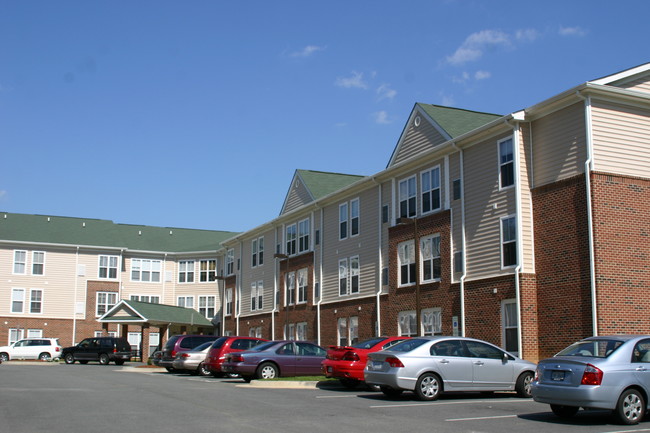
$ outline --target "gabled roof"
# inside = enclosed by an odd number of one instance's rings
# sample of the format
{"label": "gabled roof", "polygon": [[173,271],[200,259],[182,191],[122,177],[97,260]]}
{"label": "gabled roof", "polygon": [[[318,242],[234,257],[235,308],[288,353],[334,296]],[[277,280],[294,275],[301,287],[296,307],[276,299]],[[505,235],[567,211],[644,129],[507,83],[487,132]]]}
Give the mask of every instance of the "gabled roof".
{"label": "gabled roof", "polygon": [[608,85],[627,80],[632,79],[637,76],[641,75],[646,74],[650,71],[650,63],[646,63],[636,67],[630,68],[617,73],[613,74],[594,80],[588,82],[594,84]]}
{"label": "gabled roof", "polygon": [[219,249],[222,241],[236,234],[232,232],[158,227],[139,225],[117,224],[110,220],[106,220],[40,215],[35,215],[0,212],[0,241],[26,242],[78,246],[88,246],[125,249],[143,251],[180,253],[187,252],[213,251]]}
{"label": "gabled roof", "polygon": [[97,320],[104,323],[147,323],[153,325],[161,325],[168,324],[198,326],[214,326],[210,321],[196,310],[188,308],[129,300],[122,300]]}
{"label": "gabled roof", "polygon": [[[318,171],[297,169],[295,173],[288,191],[280,215],[297,207],[319,199],[350,185],[364,178],[365,176],[336,173]],[[301,198],[296,196],[298,187],[303,186],[304,190],[309,198]]]}

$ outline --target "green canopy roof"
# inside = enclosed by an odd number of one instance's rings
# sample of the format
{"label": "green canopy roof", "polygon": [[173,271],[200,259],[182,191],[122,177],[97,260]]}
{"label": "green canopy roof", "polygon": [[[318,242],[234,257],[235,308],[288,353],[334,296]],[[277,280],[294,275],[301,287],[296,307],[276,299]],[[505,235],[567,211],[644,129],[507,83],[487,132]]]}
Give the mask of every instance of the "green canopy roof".
{"label": "green canopy roof", "polygon": [[128,300],[122,300],[106,313],[98,319],[99,322],[106,323],[147,323],[151,325],[163,325],[168,324],[198,326],[213,326],[211,321],[194,309],[167,305]]}

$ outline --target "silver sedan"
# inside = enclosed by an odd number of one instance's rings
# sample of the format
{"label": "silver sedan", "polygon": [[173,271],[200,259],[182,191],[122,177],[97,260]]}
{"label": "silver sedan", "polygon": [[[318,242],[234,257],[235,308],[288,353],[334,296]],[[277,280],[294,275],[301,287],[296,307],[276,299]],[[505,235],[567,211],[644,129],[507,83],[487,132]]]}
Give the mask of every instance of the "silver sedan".
{"label": "silver sedan", "polygon": [[435,337],[415,337],[398,344],[385,351],[370,353],[364,373],[366,383],[379,386],[383,393],[388,396],[397,396],[405,390],[414,391],[420,400],[436,400],[444,391],[516,391],[520,397],[530,397],[530,387],[535,369],[535,364],[522,360],[490,343],[470,338],[437,336]]}
{"label": "silver sedan", "polygon": [[203,363],[211,346],[214,341],[209,341],[198,346],[193,350],[177,353],[173,361],[172,366],[174,370],[183,371],[188,371],[189,373],[194,375],[199,374],[202,376],[207,376],[211,375],[211,372],[205,368]]}
{"label": "silver sedan", "polygon": [[610,336],[591,337],[577,342],[552,357],[539,362],[532,388],[534,401],[550,404],[551,410],[558,416],[566,418],[574,415],[582,408],[611,410],[624,425],[636,424],[642,419],[648,407],[647,397],[650,393],[650,335],[616,335]]}

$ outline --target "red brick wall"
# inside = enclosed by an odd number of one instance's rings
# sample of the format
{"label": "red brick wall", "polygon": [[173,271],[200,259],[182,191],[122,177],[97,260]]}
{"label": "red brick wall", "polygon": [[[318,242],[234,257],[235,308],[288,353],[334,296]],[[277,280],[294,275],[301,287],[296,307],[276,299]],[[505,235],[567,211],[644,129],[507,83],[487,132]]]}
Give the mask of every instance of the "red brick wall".
{"label": "red brick wall", "polygon": [[[325,347],[339,344],[338,337],[338,318],[347,318],[349,327],[349,317],[358,317],[358,334],[359,342],[376,336],[375,327],[377,319],[376,310],[376,298],[371,298],[361,298],[329,304],[325,304],[321,306],[321,345]],[[389,335],[385,332],[381,333],[385,335]]]}

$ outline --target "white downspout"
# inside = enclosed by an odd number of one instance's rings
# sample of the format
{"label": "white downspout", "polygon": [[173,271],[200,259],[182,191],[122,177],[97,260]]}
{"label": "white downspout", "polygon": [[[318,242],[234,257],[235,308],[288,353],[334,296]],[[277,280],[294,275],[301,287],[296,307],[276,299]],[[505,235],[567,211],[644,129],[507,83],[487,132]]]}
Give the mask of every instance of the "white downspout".
{"label": "white downspout", "polygon": [[239,250],[240,250],[238,262],[239,267],[237,271],[236,297],[237,302],[235,303],[236,313],[236,335],[240,335],[240,329],[239,331],[240,324],[241,304],[242,288],[242,284],[241,280],[242,276],[243,258],[243,241],[240,241],[239,246]]}
{"label": "white downspout", "polygon": [[452,145],[459,153],[460,161],[459,160],[460,170],[461,192],[461,237],[462,259],[462,274],[460,280],[460,299],[461,321],[460,325],[461,327],[461,336],[466,336],[465,327],[465,287],[464,285],[467,274],[466,257],[467,257],[466,250],[466,231],[465,208],[465,191],[464,168],[464,151],[458,147],[454,142]]}
{"label": "white downspout", "polygon": [[[278,286],[278,277],[279,279],[278,270],[279,266],[277,260],[274,259],[274,281],[273,304],[273,308],[271,316],[272,325],[271,332],[271,340],[275,340],[275,315],[278,311],[278,298],[277,294],[279,289]],[[273,249],[278,244],[277,227],[274,227],[274,242]]]}
{"label": "white downspout", "polygon": [[383,257],[382,253],[383,233],[382,208],[383,208],[382,201],[382,186],[378,182],[378,194],[379,212],[378,219],[379,223],[378,238],[378,260],[379,264],[378,283],[378,287],[376,293],[376,311],[377,319],[376,336],[381,336],[381,302],[380,298],[382,293],[383,281]]}
{"label": "white downspout", "polygon": [[317,304],[317,344],[320,345],[321,343],[321,305],[323,297],[323,286],[322,282],[323,268],[323,243],[324,239],[323,232],[323,225],[324,211],[322,207],[320,209],[319,243],[319,269],[318,274],[319,296]]}
{"label": "white downspout", "polygon": [[77,309],[78,301],[77,297],[78,295],[79,263],[79,251],[80,247],[78,245],[76,248],[76,257],[74,274],[75,276],[74,293],[73,316],[72,344],[76,344],[76,338],[77,316]]}
{"label": "white downspout", "polygon": [[521,190],[521,175],[520,171],[521,165],[520,138],[520,125],[518,121],[514,126],[513,137],[513,147],[515,154],[515,172],[514,176],[515,180],[515,196],[517,231],[517,265],[515,269],[515,287],[517,311],[517,334],[519,353],[519,357],[523,359],[524,354],[523,349],[522,320],[521,322],[521,291],[519,274],[523,266],[523,248],[522,235],[523,229],[522,216],[523,212],[521,199],[522,195]]}

